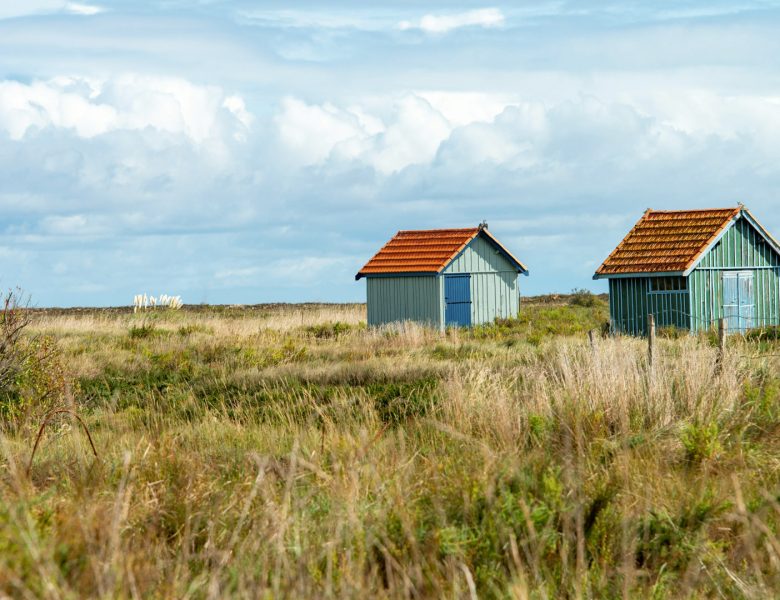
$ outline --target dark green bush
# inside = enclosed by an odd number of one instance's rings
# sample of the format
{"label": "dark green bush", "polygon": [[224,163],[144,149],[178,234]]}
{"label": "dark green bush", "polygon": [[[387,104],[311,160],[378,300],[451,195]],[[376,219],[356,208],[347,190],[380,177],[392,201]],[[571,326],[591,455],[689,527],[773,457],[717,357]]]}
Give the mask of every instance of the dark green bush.
{"label": "dark green bush", "polygon": [[130,338],[135,340],[146,339],[160,336],[163,333],[152,323],[145,322],[139,325],[134,325],[130,327],[128,334]]}
{"label": "dark green bush", "polygon": [[584,289],[573,289],[568,303],[573,306],[578,306],[587,308],[591,308],[597,306],[601,302],[598,297],[593,294],[590,290]]}
{"label": "dark green bush", "polygon": [[353,325],[337,321],[337,322],[313,325],[306,328],[307,333],[318,339],[336,339],[342,335],[355,329]]}

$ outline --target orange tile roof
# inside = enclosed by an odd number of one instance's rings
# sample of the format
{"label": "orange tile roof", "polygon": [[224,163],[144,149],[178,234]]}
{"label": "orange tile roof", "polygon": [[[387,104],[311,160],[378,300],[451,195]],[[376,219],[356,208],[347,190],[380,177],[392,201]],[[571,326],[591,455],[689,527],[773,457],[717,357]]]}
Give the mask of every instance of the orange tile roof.
{"label": "orange tile roof", "polygon": [[481,231],[523,271],[527,272],[526,268],[503,247],[484,227],[473,228],[422,230],[412,230],[400,231],[375,254],[357,274],[356,279],[372,274],[415,273],[437,273],[442,271]]}
{"label": "orange tile roof", "polygon": [[596,272],[597,277],[608,277],[612,275],[640,273],[683,272],[692,267],[709,246],[726,228],[729,224],[744,208],[740,206],[735,208],[676,211],[647,211],[623,240]]}

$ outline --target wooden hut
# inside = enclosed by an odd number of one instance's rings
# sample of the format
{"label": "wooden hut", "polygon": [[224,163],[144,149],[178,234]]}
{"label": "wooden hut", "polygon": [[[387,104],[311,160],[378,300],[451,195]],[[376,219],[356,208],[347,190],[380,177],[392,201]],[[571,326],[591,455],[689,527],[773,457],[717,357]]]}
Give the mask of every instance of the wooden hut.
{"label": "wooden hut", "polygon": [[649,314],[653,314],[657,327],[674,327],[694,331],[716,328],[720,319],[724,317],[730,332],[743,332],[749,329],[780,324],[780,245],[743,205],[735,208],[675,211],[648,210],[597,271],[594,279],[609,279],[610,315],[613,331],[633,335],[646,335]]}
{"label": "wooden hut", "polygon": [[416,321],[441,329],[447,326],[468,326],[516,316],[519,310],[519,295],[518,274],[528,275],[528,269],[518,260],[489,232],[486,223],[474,228],[400,231],[357,273],[356,280],[367,278],[367,294],[368,324],[372,326],[401,321]]}

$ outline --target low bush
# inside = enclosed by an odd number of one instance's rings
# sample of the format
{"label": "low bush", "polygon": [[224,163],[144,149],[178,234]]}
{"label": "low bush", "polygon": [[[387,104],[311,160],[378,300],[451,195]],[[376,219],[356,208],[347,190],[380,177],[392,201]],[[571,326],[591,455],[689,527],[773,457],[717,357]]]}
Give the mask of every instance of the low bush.
{"label": "low bush", "polygon": [[692,424],[688,425],[682,430],[680,438],[684,448],[686,460],[690,463],[699,463],[705,460],[715,457],[721,448],[719,437],[720,430],[716,422],[711,422],[704,424]]}
{"label": "low bush", "polygon": [[69,387],[63,360],[56,342],[51,336],[30,334],[31,314],[19,291],[9,291],[3,298],[0,314],[0,417],[5,425],[16,429],[29,418],[34,421],[65,397]]}
{"label": "low bush", "polygon": [[144,340],[159,335],[160,333],[154,323],[142,323],[139,325],[132,325],[127,333],[130,337],[131,340]]}
{"label": "low bush", "polygon": [[589,290],[585,289],[573,289],[569,299],[569,304],[573,306],[578,306],[588,308],[592,308],[604,302],[602,301]]}
{"label": "low bush", "polygon": [[305,331],[310,335],[318,339],[336,339],[344,334],[357,329],[356,327],[350,324],[337,321],[313,325],[305,328]]}

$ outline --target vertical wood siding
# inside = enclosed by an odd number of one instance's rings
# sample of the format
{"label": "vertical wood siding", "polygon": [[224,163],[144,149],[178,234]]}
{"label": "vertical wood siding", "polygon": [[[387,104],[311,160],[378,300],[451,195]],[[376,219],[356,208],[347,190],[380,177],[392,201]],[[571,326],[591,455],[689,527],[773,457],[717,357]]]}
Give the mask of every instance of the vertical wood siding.
{"label": "vertical wood siding", "polygon": [[691,326],[690,311],[690,296],[688,291],[680,291],[678,292],[652,292],[648,293],[648,305],[647,310],[648,314],[653,314],[657,328],[675,327],[679,329],[690,330]]}
{"label": "vertical wood siding", "polygon": [[440,329],[443,317],[443,297],[441,289],[441,278],[433,276],[392,277],[367,277],[367,325],[372,326],[401,321],[417,321]]}
{"label": "vertical wood siding", "polygon": [[717,327],[718,320],[724,317],[722,277],[724,271],[744,270],[753,272],[754,282],[755,310],[753,318],[755,326],[780,325],[780,258],[746,219],[739,219],[703,259],[689,278],[690,284],[693,330],[705,330]]}
{"label": "vertical wood siding", "polygon": [[490,323],[497,318],[507,318],[516,317],[519,311],[519,297],[518,274],[514,266],[487,241],[479,235],[471,243],[448,267],[444,269],[443,274],[471,273],[472,324]]}
{"label": "vertical wood siding", "polygon": [[647,334],[648,324],[647,316],[653,313],[657,327],[675,327],[683,329],[690,329],[689,293],[684,291],[675,291],[655,292],[651,290],[650,278],[615,278],[609,280],[611,326],[613,332],[629,335],[639,336]]}
{"label": "vertical wood siding", "polygon": [[649,278],[615,278],[609,280],[611,325],[613,332],[629,335],[645,335],[647,328]]}

